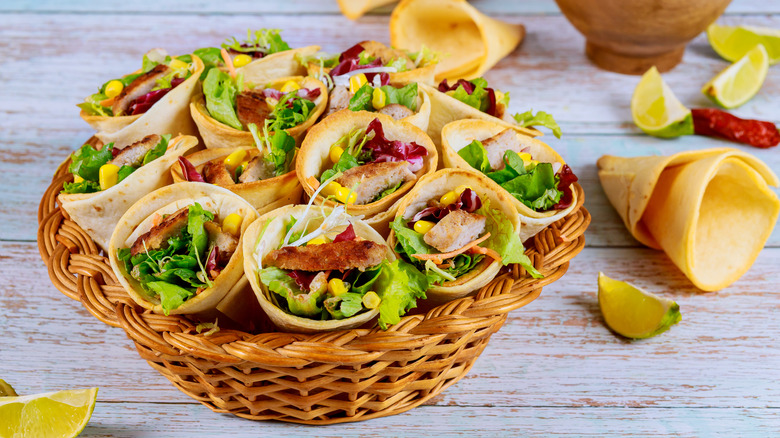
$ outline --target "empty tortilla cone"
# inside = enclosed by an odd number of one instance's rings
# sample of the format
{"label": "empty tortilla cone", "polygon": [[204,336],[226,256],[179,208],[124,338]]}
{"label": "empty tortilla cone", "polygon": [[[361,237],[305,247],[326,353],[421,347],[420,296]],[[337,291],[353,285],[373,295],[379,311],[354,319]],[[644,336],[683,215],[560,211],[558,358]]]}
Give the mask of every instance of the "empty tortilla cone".
{"label": "empty tortilla cone", "polygon": [[149,134],[198,135],[198,130],[188,111],[189,102],[199,85],[198,80],[205,66],[199,57],[192,55],[193,70],[191,76],[170,91],[143,114],[133,115],[105,116],[89,115],[82,109],[80,116],[98,132],[94,135],[105,144],[113,142],[117,148],[125,146]]}
{"label": "empty tortilla cone", "polygon": [[197,138],[190,136],[178,136],[169,141],[168,148],[164,155],[140,167],[122,181],[110,188],[94,193],[63,194],[58,195],[58,201],[62,207],[75,222],[105,251],[108,247],[110,238],[118,221],[127,210],[137,201],[152,191],[171,183],[171,179],[168,169],[178,158],[198,144]]}
{"label": "empty tortilla cone", "polygon": [[[442,159],[444,166],[464,169],[475,170],[458,152],[475,140],[482,141],[506,130],[506,126],[492,121],[482,120],[459,120],[446,124],[442,130]],[[563,209],[543,211],[536,211],[521,202],[496,183],[488,178],[494,189],[506,193],[516,210],[520,221],[522,225],[519,232],[520,237],[524,241],[530,238],[551,224],[568,215],[577,206],[577,190],[572,191],[573,198],[570,206]],[[521,144],[520,149],[530,154],[532,159],[541,162],[567,164],[564,160],[553,148],[537,139],[515,132],[517,141]]]}
{"label": "empty tortilla cone", "polygon": [[[324,216],[333,212],[330,207],[317,208],[304,205],[289,205],[262,215],[247,231],[243,242],[244,262],[244,269],[260,305],[276,326],[283,331],[291,332],[310,333],[355,328],[371,322],[379,313],[379,309],[369,309],[348,318],[324,320],[309,318],[292,314],[279,307],[278,302],[284,298],[269,290],[269,288],[259,280],[259,263],[268,253],[279,248],[283,243],[291,217],[299,221],[305,216],[311,220],[309,229],[322,225]],[[379,234],[363,221],[352,218],[351,222],[356,236],[381,244],[386,248],[386,260],[390,262],[395,261],[395,256]]]}
{"label": "empty tortilla cone", "polygon": [[256,211],[248,202],[231,192],[220,187],[203,183],[185,182],[170,185],[157,190],[142,198],[121,217],[111,238],[108,254],[111,266],[118,280],[137,304],[156,313],[165,313],[160,298],[145,291],[138,280],[129,275],[124,264],[117,256],[118,249],[131,247],[139,237],[151,229],[155,223],[164,215],[170,215],[185,207],[198,203],[205,210],[215,214],[215,220],[220,222],[231,214],[237,214],[242,217],[238,246],[223,269],[212,281],[212,285],[186,300],[176,308],[168,310],[170,314],[197,314],[202,317],[212,319],[219,316],[219,309],[231,309],[230,301],[242,296],[241,292],[245,290],[242,245],[241,240],[249,226],[257,217]]}
{"label": "empty tortilla cone", "polygon": [[[239,130],[225,124],[213,118],[209,113],[203,93],[199,91],[192,99],[190,106],[191,115],[197,126],[206,148],[222,148],[255,147],[255,142],[250,130]],[[312,110],[308,119],[299,125],[285,130],[291,136],[296,139],[296,143],[299,144],[307,130],[312,126],[324,111],[327,105],[327,87],[320,81],[311,77],[297,76],[293,77],[279,78],[261,88],[278,88],[289,81],[295,81],[303,88],[312,89],[316,88],[320,89],[320,95],[314,100],[315,106]],[[262,132],[262,125],[257,127]]]}
{"label": "empty tortilla cone", "polygon": [[444,79],[471,79],[481,76],[501,59],[513,51],[524,38],[525,30],[522,25],[511,24],[488,17],[463,0],[403,0],[393,11],[390,22],[391,46],[408,50],[417,51],[424,45],[443,54],[435,71],[436,81]]}
{"label": "empty tortilla cone", "polygon": [[[299,203],[302,193],[302,189],[293,168],[288,173],[271,178],[243,183],[239,182],[232,184],[215,184],[233,192],[245,199],[261,214],[285,205]],[[218,162],[223,163],[226,158],[238,148],[213,148],[200,151],[185,157],[195,168],[199,172],[203,174],[202,169],[208,162]],[[186,181],[179,164],[174,164],[170,169],[173,181],[177,183]],[[256,147],[244,147],[247,152],[245,161],[249,161],[261,153]]]}
{"label": "empty tortilla cone", "polygon": [[237,73],[243,74],[245,81],[258,85],[266,84],[273,81],[278,78],[297,76],[301,76],[306,74],[306,70],[297,59],[311,55],[320,50],[320,46],[308,46],[305,47],[278,52],[255,60],[244,66],[237,68]]}
{"label": "empty tortilla cone", "polygon": [[677,153],[670,156],[625,158],[609,156],[602,156],[598,162],[600,181],[609,200],[621,216],[627,228],[636,239],[652,248],[663,249],[681,271],[699,288],[706,291],[715,291],[729,286],[750,268],[769,237],[780,212],[780,200],[768,186],[779,186],[778,178],[765,164],[753,156],[735,149],[721,148]]}
{"label": "empty tortilla cone", "polygon": [[343,15],[352,20],[356,20],[367,12],[385,5],[397,2],[399,0],[338,0],[339,7]]}

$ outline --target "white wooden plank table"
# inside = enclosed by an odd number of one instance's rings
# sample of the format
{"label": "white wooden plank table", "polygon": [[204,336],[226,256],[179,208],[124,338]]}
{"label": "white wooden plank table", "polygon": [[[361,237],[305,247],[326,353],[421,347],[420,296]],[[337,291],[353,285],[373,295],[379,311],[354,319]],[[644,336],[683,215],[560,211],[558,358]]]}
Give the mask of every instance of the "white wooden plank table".
{"label": "white wooden plank table", "polygon": [[[714,293],[699,293],[662,253],[642,247],[631,237],[607,201],[596,177],[595,159],[604,154],[634,156],[729,145],[751,152],[780,172],[780,149],[760,150],[695,136],[665,141],[642,135],[631,122],[628,101],[639,78],[598,71],[583,55],[584,40],[559,13],[553,1],[473,1],[477,8],[527,26],[528,36],[522,46],[486,75],[495,87],[512,93],[512,111],[543,110],[553,113],[563,128],[564,138],[543,137],[566,158],[580,178],[593,221],[586,235],[587,245],[561,280],[545,288],[539,300],[513,313],[465,378],[426,404],[401,415],[358,423],[317,428],[273,422],[253,422],[215,413],[181,393],[140,358],[122,330],[105,326],[51,285],[35,244],[37,204],[57,165],[92,134],[74,106],[106,79],[135,69],[143,52],[160,46],[175,54],[218,44],[227,36],[242,35],[247,28],[278,27],[292,46],[317,44],[334,53],[366,38],[388,42],[387,8],[353,23],[339,15],[334,1],[299,0],[289,1],[80,1],[76,2],[5,0],[0,6],[0,158],[0,364],[0,376],[25,394],[77,387],[100,386],[98,405],[83,436],[320,436],[417,435],[466,436],[638,435],[643,436],[780,436],[780,293],[780,231],[776,230],[752,269],[730,288]],[[632,342],[617,337],[605,328],[596,299],[596,277],[599,270],[678,301],[683,314],[682,322],[657,338]],[[711,106],[698,89],[726,64],[710,48],[702,34],[690,44],[681,65],[663,76],[688,107]],[[780,66],[771,68],[761,93],[734,114],[780,123]],[[735,0],[720,21],[780,27],[780,2]]]}

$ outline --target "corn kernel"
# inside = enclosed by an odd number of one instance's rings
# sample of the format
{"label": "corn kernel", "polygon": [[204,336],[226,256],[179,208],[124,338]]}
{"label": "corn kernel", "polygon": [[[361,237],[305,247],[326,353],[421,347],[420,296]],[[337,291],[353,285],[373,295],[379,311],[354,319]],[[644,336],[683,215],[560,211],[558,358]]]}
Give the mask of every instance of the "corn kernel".
{"label": "corn kernel", "polygon": [[532,156],[528,153],[522,152],[517,155],[525,162],[523,163],[527,165],[533,161]]}
{"label": "corn kernel", "polygon": [[385,107],[387,103],[387,97],[385,92],[379,88],[374,88],[372,95],[372,106],[377,110],[381,109]]}
{"label": "corn kernel", "polygon": [[318,245],[327,243],[326,237],[322,235],[310,240],[307,244],[308,245]]}
{"label": "corn kernel", "polygon": [[368,82],[365,74],[361,73],[350,77],[349,83],[350,85],[350,93],[354,94],[364,85]]}
{"label": "corn kernel", "polygon": [[423,220],[419,220],[415,222],[413,227],[415,231],[419,233],[424,235],[425,234],[435,225],[433,222]]}
{"label": "corn kernel", "polygon": [[330,293],[334,296],[339,296],[344,294],[348,292],[347,287],[341,279],[333,278],[328,281],[328,289]]}
{"label": "corn kernel", "polygon": [[344,152],[344,149],[338,146],[333,146],[330,150],[329,157],[330,155],[330,159],[334,164],[338,162],[341,156]]}
{"label": "corn kernel", "polygon": [[84,181],[84,178],[83,178],[76,174],[74,174],[74,183],[79,183]]}
{"label": "corn kernel", "polygon": [[325,197],[332,196],[336,196],[338,192],[342,187],[338,182],[332,181],[327,186],[322,189],[320,193]]}
{"label": "corn kernel", "polygon": [[174,58],[170,61],[169,66],[170,68],[176,70],[185,69],[189,67],[189,64],[185,62],[175,58]]}
{"label": "corn kernel", "polygon": [[247,155],[247,151],[242,148],[237,148],[224,159],[224,163],[230,171],[233,171],[243,162]]}
{"label": "corn kernel", "polygon": [[222,225],[222,229],[227,232],[235,236],[239,236],[240,229],[243,219],[240,215],[235,213],[231,213],[223,220]]}
{"label": "corn kernel", "polygon": [[109,163],[100,167],[99,172],[99,184],[101,190],[105,190],[112,187],[117,184],[118,180],[118,176],[119,166]]}
{"label": "corn kernel", "polygon": [[104,93],[108,98],[112,98],[117,96],[123,91],[124,85],[118,80],[112,80],[108,82],[105,88]]}
{"label": "corn kernel", "polygon": [[248,64],[252,61],[252,57],[248,55],[244,54],[240,54],[236,56],[235,56],[232,61],[235,68],[239,68],[244,66]]}
{"label": "corn kernel", "polygon": [[455,191],[451,191],[446,193],[440,198],[440,202],[445,205],[449,205],[455,202],[456,202],[459,197],[459,196]]}
{"label": "corn kernel", "polygon": [[362,301],[363,305],[368,309],[375,309],[380,305],[381,301],[380,297],[373,291],[369,291],[363,296]]}
{"label": "corn kernel", "polygon": [[459,195],[463,193],[466,189],[470,189],[472,190],[474,189],[470,186],[466,185],[461,185],[457,187],[454,189],[455,193]]}
{"label": "corn kernel", "polygon": [[285,82],[280,89],[281,92],[286,93],[291,92],[297,90],[301,88],[299,84],[296,82],[291,80],[286,82]]}
{"label": "corn kernel", "polygon": [[354,204],[357,198],[357,194],[354,192],[350,192],[350,188],[346,187],[342,187],[337,190],[337,192],[335,196],[338,201],[344,204]]}

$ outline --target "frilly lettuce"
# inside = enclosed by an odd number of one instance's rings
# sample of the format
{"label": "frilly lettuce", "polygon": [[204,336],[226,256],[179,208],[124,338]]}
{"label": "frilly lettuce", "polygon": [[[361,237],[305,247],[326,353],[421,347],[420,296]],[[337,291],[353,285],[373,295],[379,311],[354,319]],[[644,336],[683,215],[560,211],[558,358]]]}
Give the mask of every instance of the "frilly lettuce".
{"label": "frilly lettuce", "polygon": [[543,126],[549,128],[556,138],[561,138],[562,130],[551,114],[539,110],[535,116],[533,113],[533,109],[523,113],[518,113],[513,116],[518,125],[523,127],[534,126]]}

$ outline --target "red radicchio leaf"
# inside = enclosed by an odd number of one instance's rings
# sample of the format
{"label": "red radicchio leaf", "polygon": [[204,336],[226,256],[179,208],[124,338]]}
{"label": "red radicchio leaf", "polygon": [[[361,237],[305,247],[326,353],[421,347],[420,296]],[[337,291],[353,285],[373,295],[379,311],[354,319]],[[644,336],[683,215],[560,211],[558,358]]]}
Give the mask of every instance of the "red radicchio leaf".
{"label": "red radicchio leaf", "polygon": [[128,108],[128,112],[132,115],[142,114],[148,111],[151,107],[165,96],[169,92],[185,80],[182,78],[174,78],[171,82],[172,87],[152,91],[138,98],[131,102]]}
{"label": "red radicchio leaf", "polygon": [[484,112],[492,116],[497,117],[497,108],[496,95],[494,89],[490,88],[486,88],[488,100],[488,104],[487,108]]}
{"label": "red radicchio leaf", "polygon": [[[353,71],[370,68],[382,67],[382,62],[379,57],[367,64],[361,65],[359,63],[360,59],[359,55],[366,49],[359,43],[354,46],[341,53],[339,60],[339,64],[330,70],[329,74],[331,77],[340,76]],[[385,73],[365,73],[368,83],[373,83],[375,76],[379,75],[380,81],[380,85],[389,85],[389,74]]]}
{"label": "red radicchio leaf", "polygon": [[[265,53],[258,49],[251,51],[237,51],[232,49],[228,49],[231,54],[245,54],[250,56],[254,59],[265,57]],[[242,48],[254,47],[247,43],[243,43],[239,46]]]}
{"label": "red radicchio leaf", "polygon": [[445,78],[438,86],[438,90],[445,93],[449,91],[457,90],[458,86],[462,86],[468,95],[472,94],[474,90],[474,85],[470,82],[464,79],[460,79],[454,84],[450,86]]}
{"label": "red radicchio leaf", "polygon": [[194,165],[188,160],[182,156],[178,156],[178,161],[181,167],[183,175],[186,181],[191,182],[205,182],[205,180],[201,174],[196,170]]}
{"label": "red radicchio leaf", "polygon": [[297,285],[304,291],[309,291],[310,289],[311,283],[315,277],[319,272],[313,272],[297,270],[293,270],[286,274],[290,277],[293,278]]}
{"label": "red radicchio leaf", "polygon": [[423,157],[429,155],[426,148],[414,142],[408,143],[396,140],[392,141],[387,139],[384,135],[382,124],[377,117],[367,126],[366,135],[374,131],[374,137],[365,143],[364,148],[372,151],[373,162],[395,162],[406,161],[410,163],[409,170],[415,173],[423,167]]}
{"label": "red radicchio leaf", "polygon": [[116,158],[122,151],[124,149],[119,149],[114,147],[111,151],[112,155],[112,158]]}
{"label": "red radicchio leaf", "polygon": [[[321,90],[318,88],[312,89],[300,88],[296,93],[298,97],[312,101],[314,101],[321,94]],[[281,100],[284,95],[287,94],[273,88],[267,88],[263,90],[264,97],[268,98],[272,98],[277,100]],[[287,103],[291,105],[291,101]]]}
{"label": "red radicchio leaf", "polygon": [[341,233],[336,236],[333,241],[334,243],[344,241],[351,241],[356,239],[356,235],[354,231],[353,225],[350,223],[348,227]]}
{"label": "red radicchio leaf", "polygon": [[219,257],[218,246],[214,246],[209,254],[205,267],[206,271],[212,279],[217,277],[222,270],[219,266]]}
{"label": "red radicchio leaf", "polygon": [[558,175],[560,179],[558,186],[559,190],[563,193],[559,202],[552,207],[552,209],[564,209],[570,206],[573,201],[573,190],[571,186],[574,182],[578,181],[578,177],[576,176],[568,165],[563,165]]}
{"label": "red radicchio leaf", "polygon": [[482,202],[477,193],[467,187],[461,194],[455,202],[444,207],[428,207],[415,214],[409,224],[412,228],[414,222],[431,217],[437,221],[437,222],[443,218],[452,211],[461,210],[472,213],[482,207]]}

